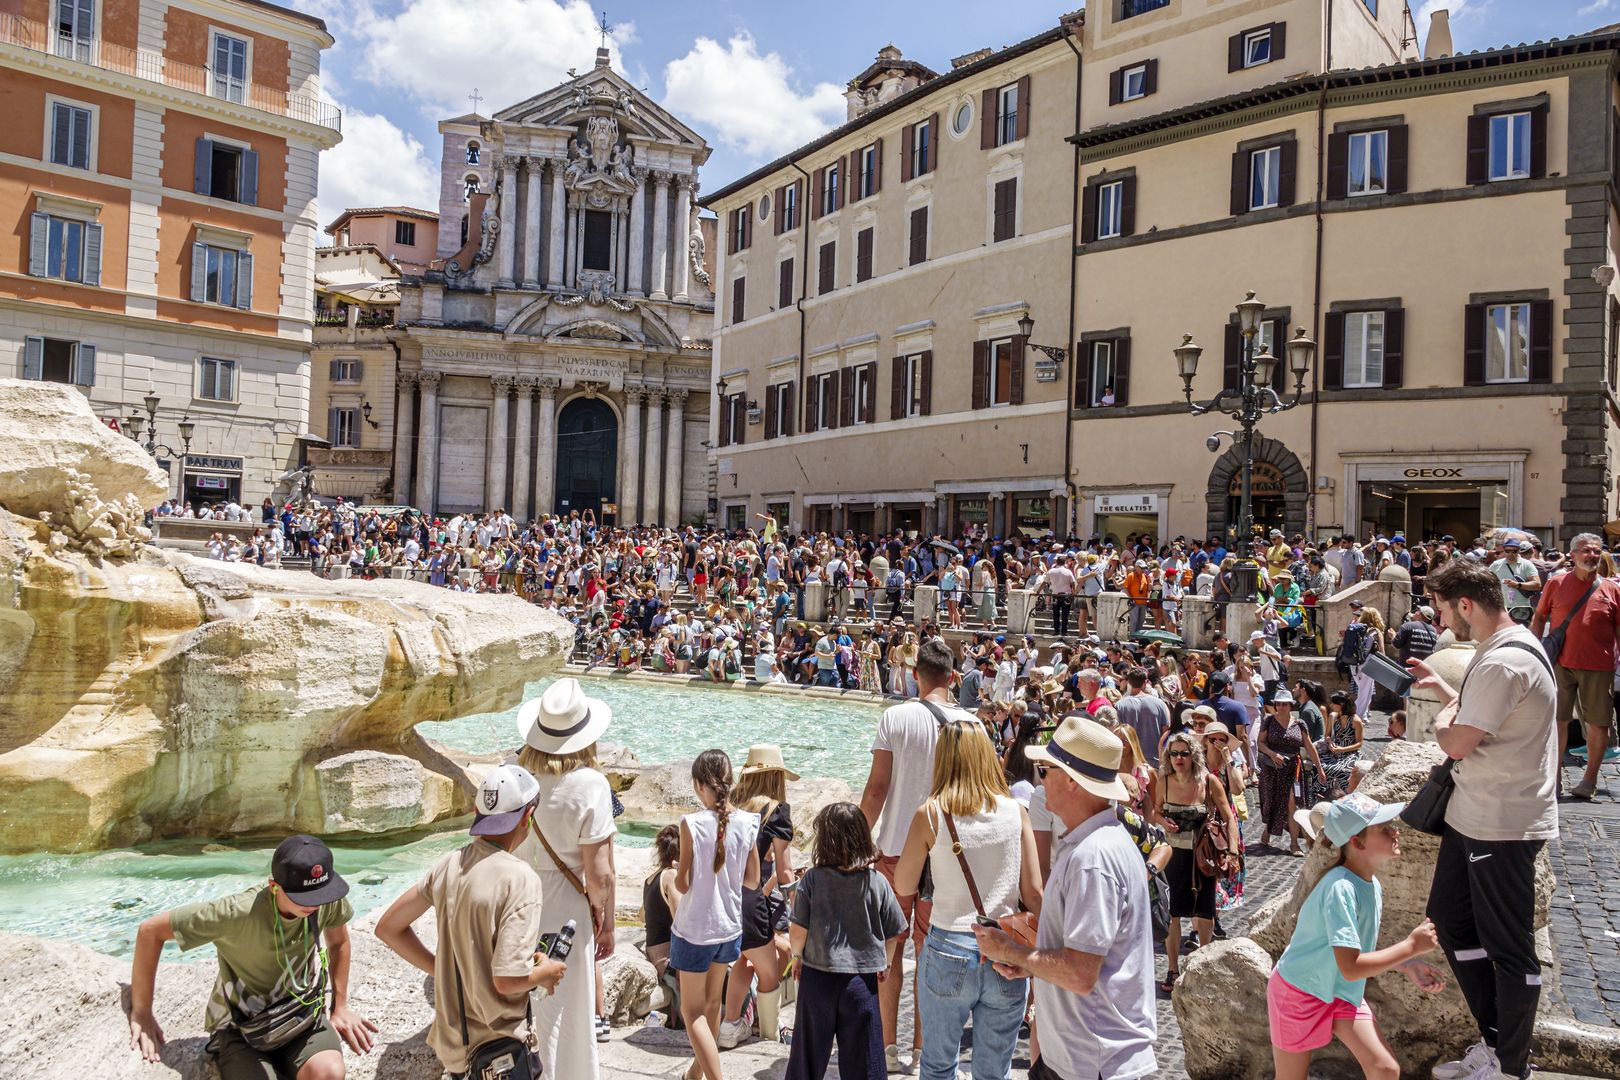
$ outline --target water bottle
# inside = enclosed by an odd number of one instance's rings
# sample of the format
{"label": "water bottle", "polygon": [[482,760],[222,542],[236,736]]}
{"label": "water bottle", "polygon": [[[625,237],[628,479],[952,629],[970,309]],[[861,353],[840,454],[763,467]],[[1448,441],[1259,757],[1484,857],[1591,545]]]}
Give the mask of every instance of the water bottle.
{"label": "water bottle", "polygon": [[566,962],[570,954],[577,928],[576,920],[570,919],[564,925],[558,933],[547,954],[550,959],[562,962]]}
{"label": "water bottle", "polygon": [[665,1026],[665,1016],[661,1011],[654,1010],[649,1013],[644,1021],[644,1028],[660,1028]]}

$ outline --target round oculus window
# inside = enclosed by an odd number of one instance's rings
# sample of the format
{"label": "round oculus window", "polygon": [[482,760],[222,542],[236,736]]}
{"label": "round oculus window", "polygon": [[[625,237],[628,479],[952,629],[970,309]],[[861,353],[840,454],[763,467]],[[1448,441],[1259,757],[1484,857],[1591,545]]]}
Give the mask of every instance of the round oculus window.
{"label": "round oculus window", "polygon": [[771,211],[771,197],[768,193],[760,197],[758,215],[761,222],[765,221],[769,219]]}
{"label": "round oculus window", "polygon": [[952,126],[954,133],[959,136],[965,134],[969,129],[972,119],[973,109],[970,101],[965,101],[960,104],[953,117]]}

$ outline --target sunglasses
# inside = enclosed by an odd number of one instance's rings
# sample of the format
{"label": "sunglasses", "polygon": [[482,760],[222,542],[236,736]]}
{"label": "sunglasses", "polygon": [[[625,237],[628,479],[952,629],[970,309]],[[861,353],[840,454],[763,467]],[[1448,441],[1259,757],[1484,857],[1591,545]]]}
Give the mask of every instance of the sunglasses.
{"label": "sunglasses", "polygon": [[1190,751],[1186,750],[1171,750],[1168,756],[1172,758],[1190,758],[1192,755]]}
{"label": "sunglasses", "polygon": [[1036,764],[1034,767],[1036,776],[1041,779],[1044,779],[1051,767],[1045,764]]}

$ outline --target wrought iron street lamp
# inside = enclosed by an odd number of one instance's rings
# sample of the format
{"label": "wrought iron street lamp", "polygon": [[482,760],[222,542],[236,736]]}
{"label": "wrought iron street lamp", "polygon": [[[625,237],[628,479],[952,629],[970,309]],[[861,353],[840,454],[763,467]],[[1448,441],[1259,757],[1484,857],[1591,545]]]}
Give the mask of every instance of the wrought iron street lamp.
{"label": "wrought iron street lamp", "polygon": [[[156,416],[161,399],[153,390],[144,397],[145,415],[138,409],[133,409],[128,422],[128,436],[155,458],[161,453],[170,458],[179,457],[183,460],[189,453],[189,448],[196,426],[186,413],[177,424],[177,432],[182,443],[180,452],[165,444],[157,442]],[[146,429],[143,443],[141,428],[143,421]]]}
{"label": "wrought iron street lamp", "polygon": [[1303,401],[1304,383],[1317,347],[1302,326],[1286,344],[1287,363],[1295,381],[1292,399],[1285,400],[1270,386],[1278,360],[1258,338],[1266,306],[1251,289],[1236,309],[1242,349],[1238,386],[1222,388],[1213,398],[1201,404],[1194,402],[1192,387],[1202,350],[1188,333],[1173,351],[1191,415],[1201,415],[1217,411],[1236,419],[1240,430],[1209,436],[1207,443],[1212,451],[1218,451],[1220,434],[1229,435],[1243,450],[1235,575],[1233,600],[1254,602],[1260,569],[1253,557],[1254,525],[1252,491],[1255,427],[1264,415],[1288,411]]}

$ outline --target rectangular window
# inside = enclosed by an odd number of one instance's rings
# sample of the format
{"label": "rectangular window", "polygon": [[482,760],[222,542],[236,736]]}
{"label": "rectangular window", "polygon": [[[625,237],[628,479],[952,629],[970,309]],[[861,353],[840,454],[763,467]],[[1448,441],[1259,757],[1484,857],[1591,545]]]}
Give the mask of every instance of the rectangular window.
{"label": "rectangular window", "polygon": [[877,189],[878,152],[875,144],[863,148],[859,154],[858,199],[863,199],[875,193]]}
{"label": "rectangular window", "polygon": [[873,274],[873,228],[866,228],[857,233],[856,272],[856,282],[863,282],[871,278]]}
{"label": "rectangular window", "polygon": [[1124,184],[1122,180],[1100,186],[1098,193],[1097,216],[1097,239],[1103,239],[1122,236],[1123,220],[1123,200]]}
{"label": "rectangular window", "polygon": [[85,62],[91,62],[94,39],[94,0],[55,0],[56,55]]}
{"label": "rectangular window", "polygon": [[822,215],[833,213],[840,207],[839,191],[840,175],[841,171],[837,163],[827,167],[824,173]]}
{"label": "rectangular window", "polygon": [[258,153],[245,147],[203,137],[197,140],[194,167],[194,192],[205,196],[252,205],[257,205],[258,167]]}
{"label": "rectangular window", "polygon": [[1489,124],[1489,180],[1494,181],[1525,178],[1530,176],[1531,156],[1531,115],[1528,111],[1491,116]]}
{"label": "rectangular window", "polygon": [[853,422],[857,424],[869,422],[875,418],[874,383],[875,368],[868,363],[854,369],[854,405]]}
{"label": "rectangular window", "polygon": [[1486,358],[1486,382],[1493,383],[1528,382],[1529,376],[1531,329],[1531,305],[1527,303],[1488,305],[1486,312],[1487,341]]}
{"label": "rectangular window", "polygon": [[785,259],[779,265],[779,286],[778,309],[783,310],[794,306],[795,301],[794,292],[794,259]]}
{"label": "rectangular window", "polygon": [[92,132],[92,115],[89,109],[58,102],[52,104],[51,163],[69,167],[88,170],[91,166],[90,156]]}
{"label": "rectangular window", "polygon": [[1388,155],[1388,131],[1378,131],[1350,134],[1348,141],[1347,193],[1350,197],[1386,193],[1388,189],[1387,173]]}
{"label": "rectangular window", "polygon": [[581,268],[593,270],[609,270],[612,266],[612,237],[613,217],[608,211],[585,210],[583,250]]}
{"label": "rectangular window", "polygon": [[23,379],[85,386],[95,386],[96,345],[87,343],[33,336],[24,338]]}
{"label": "rectangular window", "polygon": [[1272,60],[1272,30],[1268,27],[1263,29],[1250,32],[1243,37],[1243,67],[1248,68],[1265,64]]}
{"label": "rectangular window", "polygon": [[768,386],[767,393],[770,402],[767,412],[770,422],[767,426],[766,438],[774,438],[790,433],[791,429],[792,383],[783,382]]}
{"label": "rectangular window", "polygon": [[729,234],[732,254],[748,249],[751,243],[750,227],[753,204],[751,203],[733,210],[730,215]]}
{"label": "rectangular window", "polygon": [[1343,387],[1348,388],[1375,388],[1384,386],[1385,312],[1378,311],[1347,313],[1344,318],[1344,350]]}
{"label": "rectangular window", "polygon": [[932,164],[932,142],[933,138],[932,121],[925,122],[914,125],[912,133],[912,144],[910,148],[911,160],[911,176],[916,177],[931,170]]}
{"label": "rectangular window", "polygon": [[102,227],[91,222],[55,216],[37,212],[31,215],[29,262],[29,275],[93,285],[100,285]]}
{"label": "rectangular window", "polygon": [[252,256],[249,252],[196,242],[193,246],[192,282],[191,300],[199,302],[214,303],[246,309],[251,307],[252,275]]}
{"label": "rectangular window", "polygon": [[1121,75],[1121,101],[1130,101],[1142,98],[1147,95],[1147,64],[1141,64],[1125,69]]}
{"label": "rectangular window", "polygon": [[997,95],[997,145],[1003,145],[1017,140],[1019,99],[1017,82],[1000,88]]}
{"label": "rectangular window", "polygon": [[395,221],[395,243],[404,246],[415,246],[416,223],[407,221]]}
{"label": "rectangular window", "polygon": [[246,40],[230,36],[216,31],[213,35],[212,95],[240,105],[246,103],[248,76],[248,44]]}
{"label": "rectangular window", "polygon": [[1119,12],[1118,19],[1123,20],[1168,6],[1172,0],[1119,0]]}
{"label": "rectangular window", "polygon": [[1107,407],[1115,404],[1115,342],[1105,340],[1093,342],[1091,346],[1090,365],[1090,400],[1088,404],[1093,407]]}
{"label": "rectangular window", "polygon": [[830,241],[820,246],[818,253],[818,295],[824,295],[833,291],[835,283],[836,249],[836,241]]}
{"label": "rectangular window", "polygon": [[993,242],[999,242],[1013,238],[1016,234],[1017,178],[1011,178],[997,182],[994,189],[993,219]]}
{"label": "rectangular window", "polygon": [[1253,151],[1250,156],[1249,210],[1255,210],[1276,207],[1280,201],[1281,147],[1271,147]]}
{"label": "rectangular window", "polygon": [[927,260],[927,241],[929,209],[926,205],[911,210],[910,219],[908,265],[916,265]]}
{"label": "rectangular window", "polygon": [[745,316],[746,277],[733,278],[732,286],[731,309],[731,323],[734,325],[743,321]]}
{"label": "rectangular window", "polygon": [[334,383],[358,383],[361,378],[361,362],[357,359],[335,359],[331,361],[330,374],[330,381]]}
{"label": "rectangular window", "polygon": [[223,401],[236,401],[236,385],[237,363],[233,360],[202,357],[199,362],[199,381],[197,397],[201,399]]}
{"label": "rectangular window", "polygon": [[356,448],[360,446],[359,435],[360,413],[359,409],[351,407],[331,409],[331,429],[329,437],[334,446]]}
{"label": "rectangular window", "polygon": [[1014,366],[1016,358],[1013,338],[1002,338],[989,342],[989,355],[990,359],[988,404],[993,405],[1012,404],[1014,376]]}
{"label": "rectangular window", "polygon": [[817,376],[816,430],[827,430],[836,428],[838,419],[839,393],[838,372],[830,372]]}
{"label": "rectangular window", "polygon": [[795,229],[799,224],[798,183],[786,185],[782,190],[781,195],[783,202],[783,225],[784,231]]}
{"label": "rectangular window", "polygon": [[925,398],[924,373],[925,353],[914,353],[905,358],[903,396],[904,418],[916,417],[924,414]]}

